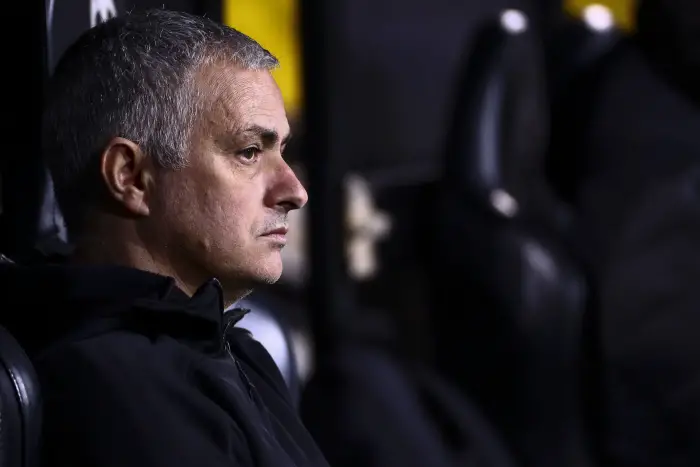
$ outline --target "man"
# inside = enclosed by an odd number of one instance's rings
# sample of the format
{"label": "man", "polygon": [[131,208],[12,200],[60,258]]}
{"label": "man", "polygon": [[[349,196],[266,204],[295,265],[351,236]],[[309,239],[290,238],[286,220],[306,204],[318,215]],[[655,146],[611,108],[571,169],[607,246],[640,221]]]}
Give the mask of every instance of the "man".
{"label": "man", "polygon": [[32,355],[41,381],[44,400],[43,456],[46,466],[208,466],[326,466],[326,462],[293,410],[283,381],[270,356],[246,332],[235,327],[243,312],[222,313],[259,283],[275,283],[282,271],[280,252],[285,245],[288,212],[302,207],[307,201],[306,192],[282,156],[290,133],[282,98],[269,70],[277,66],[277,59],[247,36],[204,18],[163,10],[119,16],[86,32],[63,56],[49,85],[44,120],[45,155],[76,251],[69,264],[32,268],[5,265],[0,272],[3,299],[14,304],[5,322]]}

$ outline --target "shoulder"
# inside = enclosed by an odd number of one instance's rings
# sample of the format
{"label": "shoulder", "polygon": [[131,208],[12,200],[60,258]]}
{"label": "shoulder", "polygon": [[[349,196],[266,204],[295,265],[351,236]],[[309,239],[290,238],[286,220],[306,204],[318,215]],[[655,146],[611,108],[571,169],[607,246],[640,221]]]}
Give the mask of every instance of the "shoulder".
{"label": "shoulder", "polygon": [[[55,461],[54,465],[143,465],[144,458],[151,459],[149,465],[211,466],[230,465],[237,459],[248,465],[248,452],[243,429],[228,417],[205,394],[188,380],[193,361],[188,358],[187,352],[178,352],[175,343],[160,342],[127,333],[115,333],[70,343],[45,354],[36,362],[43,393],[44,434],[49,442],[44,445],[44,454]],[[74,463],[76,455],[80,461]]]}
{"label": "shoulder", "polygon": [[81,391],[81,403],[89,402],[82,397],[83,391],[100,392],[102,398],[122,399],[133,401],[145,398],[151,393],[156,394],[160,393],[162,388],[182,386],[191,368],[191,360],[186,353],[179,352],[168,342],[152,341],[143,336],[126,332],[115,332],[82,340],[57,345],[44,352],[35,359],[35,364],[46,399],[66,400],[71,398],[75,390]]}

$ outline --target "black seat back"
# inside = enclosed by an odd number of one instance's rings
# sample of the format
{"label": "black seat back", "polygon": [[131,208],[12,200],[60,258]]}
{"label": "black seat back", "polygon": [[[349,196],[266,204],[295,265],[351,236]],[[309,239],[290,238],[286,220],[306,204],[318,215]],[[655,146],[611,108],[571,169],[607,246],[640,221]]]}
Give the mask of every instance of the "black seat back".
{"label": "black seat back", "polygon": [[512,467],[519,466],[488,419],[464,396],[435,372],[412,359],[404,357],[398,349],[392,323],[384,316],[367,312],[359,324],[351,324],[344,330],[345,334],[332,351],[325,353],[318,362],[313,376],[303,393],[301,412],[307,426],[332,466],[395,467],[451,467],[469,465],[485,467]]}
{"label": "black seat back", "polygon": [[479,401],[506,436],[525,465],[542,466],[580,465],[584,456],[580,408],[580,371],[581,331],[586,292],[585,282],[565,243],[569,214],[555,197],[546,180],[544,162],[547,148],[549,119],[541,45],[522,12],[509,11],[492,20],[476,38],[474,52],[467,57],[456,97],[452,131],[448,135],[443,179],[440,183],[434,245],[435,310],[437,361],[442,370]]}
{"label": "black seat back", "polygon": [[0,467],[32,467],[38,465],[39,445],[41,430],[41,410],[38,381],[31,362],[15,339],[9,333],[6,329],[0,327]]}
{"label": "black seat back", "polygon": [[[0,326],[0,467],[34,467],[39,465],[40,442],[41,432],[41,403],[38,379],[31,362],[18,342],[4,327]],[[6,263],[10,261],[0,253],[0,263]]]}

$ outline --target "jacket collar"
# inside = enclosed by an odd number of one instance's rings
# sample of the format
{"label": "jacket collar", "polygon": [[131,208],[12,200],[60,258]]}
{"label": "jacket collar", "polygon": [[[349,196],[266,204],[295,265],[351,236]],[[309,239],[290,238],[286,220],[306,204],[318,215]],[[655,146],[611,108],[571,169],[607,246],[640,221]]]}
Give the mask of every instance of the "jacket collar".
{"label": "jacket collar", "polygon": [[[16,304],[1,315],[3,325],[13,328],[11,332],[17,332],[43,344],[84,324],[106,318],[157,333],[169,333],[184,340],[206,344],[206,348],[220,347],[224,329],[238,322],[248,311],[239,309],[225,312],[221,285],[217,279],[207,280],[191,298],[178,288],[175,279],[131,268],[112,266],[59,265],[30,267],[0,264],[0,293],[5,303]],[[37,322],[41,322],[41,329],[37,329]]]}

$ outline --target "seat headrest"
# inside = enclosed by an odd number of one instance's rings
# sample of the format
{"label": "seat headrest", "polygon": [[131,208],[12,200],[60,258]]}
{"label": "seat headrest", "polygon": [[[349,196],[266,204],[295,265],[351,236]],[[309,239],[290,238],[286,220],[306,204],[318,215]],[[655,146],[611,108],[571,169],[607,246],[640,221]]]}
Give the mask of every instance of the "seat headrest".
{"label": "seat headrest", "polygon": [[477,34],[472,51],[467,55],[458,85],[452,127],[447,140],[445,182],[462,197],[467,196],[498,216],[513,217],[527,211],[543,210],[544,162],[548,141],[548,108],[546,88],[546,77],[539,39],[529,26],[526,14],[516,10],[506,10],[490,21]]}

